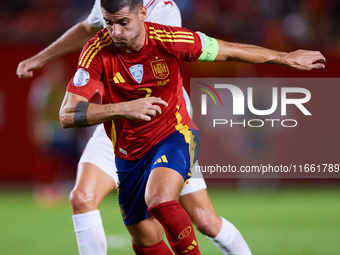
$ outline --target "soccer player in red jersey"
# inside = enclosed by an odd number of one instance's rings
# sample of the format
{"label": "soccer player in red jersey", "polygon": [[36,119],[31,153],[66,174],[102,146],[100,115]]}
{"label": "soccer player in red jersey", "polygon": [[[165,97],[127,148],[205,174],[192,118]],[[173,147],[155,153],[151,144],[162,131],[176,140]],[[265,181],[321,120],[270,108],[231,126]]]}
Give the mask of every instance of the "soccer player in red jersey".
{"label": "soccer player in red jersey", "polygon": [[[94,254],[102,255],[107,253],[107,247],[104,229],[98,207],[104,196],[117,187],[118,180],[112,145],[104,130],[104,124],[99,124],[96,128],[79,161],[75,186],[70,194],[70,198],[73,214],[72,218],[77,240],[79,252],[82,255],[90,250]],[[201,233],[205,235],[220,249],[223,254],[238,253],[245,255],[250,255],[251,251],[238,229],[226,219],[217,215],[210,201],[202,173],[196,172],[182,190],[179,201],[188,214],[193,223]],[[102,14],[100,0],[96,0],[90,14],[87,19],[75,25],[52,44],[31,58],[21,61],[16,72],[20,78],[28,78],[33,76],[33,71],[41,67],[47,62],[63,54],[81,47],[105,26]],[[143,0],[143,4],[147,9],[147,16],[146,21],[174,26],[181,26],[181,16],[177,6],[173,1],[153,0]],[[189,97],[183,87],[183,93],[189,114],[192,114]],[[194,167],[198,165],[197,160]],[[119,75],[114,78],[119,79]]]}
{"label": "soccer player in red jersey", "polygon": [[[261,63],[284,64],[300,70],[323,69],[325,64],[315,62],[325,60],[321,53],[309,51],[297,51],[289,53],[278,52],[255,46],[224,42],[185,29],[168,27],[151,23],[144,23],[146,12],[139,1],[110,1],[102,0],[102,8],[107,29],[100,33],[84,47],[79,63],[79,69],[68,87],[60,113],[60,117],[63,127],[83,127],[105,122],[106,130],[114,145],[117,158],[117,165],[120,182],[119,193],[124,221],[131,235],[136,253],[144,254],[152,250],[157,254],[171,254],[162,241],[162,229],[158,222],[159,221],[165,230],[170,244],[176,254],[199,254],[198,248],[189,218],[177,202],[180,191],[185,180],[190,175],[189,170],[193,160],[188,151],[191,138],[198,137],[197,133],[189,129],[190,124],[187,114],[183,109],[183,105],[179,69],[179,62],[183,60],[223,61],[234,60],[252,63]],[[88,100],[102,83],[103,105],[89,104]],[[142,177],[136,192],[137,200],[129,195],[138,180],[134,175]],[[134,204],[143,199],[145,189],[145,205],[136,209]],[[150,215],[145,210],[146,204],[149,208]],[[152,139],[152,149],[147,143]],[[176,224],[171,223],[176,218]],[[178,155],[183,156],[180,161]],[[190,145],[199,143],[191,142]],[[173,164],[175,157],[177,162]],[[138,209],[138,213],[133,212]]]}

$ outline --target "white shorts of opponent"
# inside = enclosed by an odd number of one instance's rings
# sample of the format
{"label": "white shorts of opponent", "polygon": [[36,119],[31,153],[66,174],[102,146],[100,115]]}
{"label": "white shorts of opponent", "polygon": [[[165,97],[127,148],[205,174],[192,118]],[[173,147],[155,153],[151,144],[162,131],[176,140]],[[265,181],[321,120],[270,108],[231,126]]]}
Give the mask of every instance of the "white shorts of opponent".
{"label": "white shorts of opponent", "polygon": [[[80,159],[78,164],[85,163],[90,163],[95,165],[107,174],[113,178],[117,187],[118,177],[116,173],[115,157],[112,144],[110,140],[107,136],[105,132],[103,124],[99,124],[96,128],[93,135],[89,140]],[[193,177],[189,179],[187,183],[184,187],[182,191],[181,195],[185,195],[202,189],[206,189],[206,184],[202,175],[203,174],[199,172],[193,171]],[[199,164],[196,162],[193,168]]]}

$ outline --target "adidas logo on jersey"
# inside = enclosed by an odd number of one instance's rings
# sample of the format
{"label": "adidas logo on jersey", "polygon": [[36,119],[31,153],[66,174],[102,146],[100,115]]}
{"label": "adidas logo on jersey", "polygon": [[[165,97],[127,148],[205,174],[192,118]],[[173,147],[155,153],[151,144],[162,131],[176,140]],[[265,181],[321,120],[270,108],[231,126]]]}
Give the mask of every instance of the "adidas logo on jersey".
{"label": "adidas logo on jersey", "polygon": [[165,163],[168,163],[168,161],[165,155],[162,155],[161,157],[157,159],[154,163],[154,165],[158,163],[163,163],[161,162]]}
{"label": "adidas logo on jersey", "polygon": [[109,80],[115,82],[116,84],[120,83],[124,83],[126,82],[122,76],[118,71],[115,76],[111,79]]}
{"label": "adidas logo on jersey", "polygon": [[191,244],[191,245],[188,246],[187,249],[182,252],[183,254],[187,253],[192,250],[196,247],[197,247],[197,243],[196,240],[193,240]]}

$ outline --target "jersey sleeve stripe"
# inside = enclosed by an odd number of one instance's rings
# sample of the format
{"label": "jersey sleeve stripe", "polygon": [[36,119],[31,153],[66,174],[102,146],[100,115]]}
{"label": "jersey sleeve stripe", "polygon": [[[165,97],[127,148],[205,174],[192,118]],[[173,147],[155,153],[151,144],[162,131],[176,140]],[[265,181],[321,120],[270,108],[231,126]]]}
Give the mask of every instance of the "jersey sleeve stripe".
{"label": "jersey sleeve stripe", "polygon": [[159,37],[155,36],[151,36],[150,34],[149,38],[151,39],[160,40],[162,42],[178,42],[189,43],[193,44],[196,42],[193,40],[177,39],[163,39]]}
{"label": "jersey sleeve stripe", "polygon": [[149,29],[149,39],[160,40],[158,41],[167,42],[177,42],[190,43],[194,44],[195,42],[195,38],[192,32],[182,31],[176,31],[156,30],[154,27],[150,26]]}
{"label": "jersey sleeve stripe", "polygon": [[98,41],[97,44],[93,45],[93,47],[91,47],[91,49],[87,54],[83,62],[83,63],[80,64],[84,67],[87,62],[89,66],[89,62],[91,62],[96,53],[103,47],[108,45],[112,43],[110,36],[109,35],[104,39],[106,40]]}
{"label": "jersey sleeve stripe", "polygon": [[87,49],[83,54],[78,64],[81,65],[82,62],[84,58],[87,54],[92,48],[93,47],[100,41],[106,38],[108,34],[108,32],[105,32],[103,36],[96,39]]}
{"label": "jersey sleeve stripe", "polygon": [[183,35],[167,34],[157,34],[156,32],[152,31],[150,31],[150,34],[157,35],[155,36],[161,37],[176,38],[182,38],[193,39],[194,41],[194,36],[192,35]]}
{"label": "jersey sleeve stripe", "polygon": [[182,31],[176,31],[172,32],[174,31],[158,30],[153,27],[149,27],[151,33],[151,31],[154,31],[155,33],[159,33],[174,34],[184,34],[193,35],[193,33],[192,32]]}
{"label": "jersey sleeve stripe", "polygon": [[111,39],[108,43],[104,44],[101,44],[98,48],[97,46],[97,50],[93,52],[92,56],[90,58],[87,63],[85,67],[88,68],[91,62],[95,56],[102,48],[107,46],[111,44],[112,44],[112,40]]}

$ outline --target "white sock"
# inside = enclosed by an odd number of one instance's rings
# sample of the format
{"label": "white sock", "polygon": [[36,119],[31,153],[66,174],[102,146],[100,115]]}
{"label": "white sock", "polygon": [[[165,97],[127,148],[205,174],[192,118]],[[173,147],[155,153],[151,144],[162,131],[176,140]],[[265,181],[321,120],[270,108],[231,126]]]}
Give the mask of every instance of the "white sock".
{"label": "white sock", "polygon": [[107,255],[107,245],[106,238],[99,210],[95,210],[86,213],[74,215],[72,217],[74,226],[74,230],[76,234],[77,241],[79,253],[81,255]]}
{"label": "white sock", "polygon": [[228,255],[251,255],[251,252],[247,244],[238,229],[231,223],[222,217],[220,217],[222,220],[222,224],[221,229],[217,236],[214,238],[207,237],[222,251],[223,254]]}

